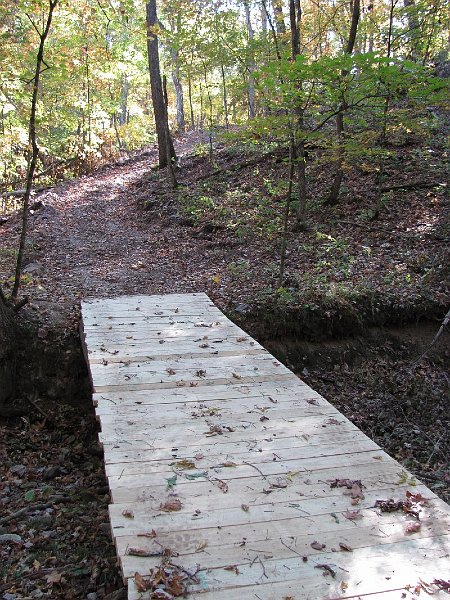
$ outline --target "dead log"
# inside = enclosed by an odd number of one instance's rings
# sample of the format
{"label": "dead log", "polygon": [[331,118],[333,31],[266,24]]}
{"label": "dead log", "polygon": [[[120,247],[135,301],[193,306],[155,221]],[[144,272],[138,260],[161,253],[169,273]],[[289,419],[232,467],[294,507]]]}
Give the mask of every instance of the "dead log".
{"label": "dead log", "polygon": [[[27,190],[23,189],[19,189],[1,193],[0,198],[17,197],[23,196]],[[41,187],[35,188],[32,189],[32,193],[36,194],[46,190],[52,189],[52,186],[45,186]]]}
{"label": "dead log", "polygon": [[387,185],[381,187],[381,192],[385,193],[390,191],[394,191],[404,189],[418,189],[431,188],[441,184],[439,182],[429,181],[415,181],[411,182],[406,182],[401,184],[397,184]]}

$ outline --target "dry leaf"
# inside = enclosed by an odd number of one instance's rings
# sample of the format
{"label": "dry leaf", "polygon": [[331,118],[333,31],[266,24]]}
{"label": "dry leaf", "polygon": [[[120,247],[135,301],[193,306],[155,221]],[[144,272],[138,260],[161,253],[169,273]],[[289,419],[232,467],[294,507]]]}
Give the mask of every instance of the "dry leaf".
{"label": "dry leaf", "polygon": [[141,537],[156,538],[157,536],[157,534],[155,530],[153,529],[149,532],[143,533],[139,533],[138,532],[137,537]]}
{"label": "dry leaf", "polygon": [[181,510],[182,506],[182,505],[181,501],[177,498],[169,498],[168,500],[163,503],[160,504],[160,510],[167,512],[173,512]]}
{"label": "dry leaf", "polygon": [[203,541],[196,547],[195,552],[201,552],[208,546],[208,542],[207,541]]}
{"label": "dry leaf", "polygon": [[124,510],[122,513],[123,516],[127,518],[134,519],[134,513],[130,510]]}
{"label": "dry leaf", "polygon": [[148,583],[144,578],[144,577],[137,572],[136,572],[134,576],[134,581],[138,592],[143,592],[147,591],[148,587]]}
{"label": "dry leaf", "polygon": [[219,488],[223,493],[227,493],[228,491],[228,485],[225,481],[218,479],[214,481],[216,481]]}
{"label": "dry leaf", "polygon": [[187,459],[183,459],[175,463],[176,468],[181,469],[192,469],[196,468],[196,466],[194,462]]}
{"label": "dry leaf", "polygon": [[224,566],[224,570],[230,571],[234,571],[237,576],[240,572],[237,566],[238,565],[230,565],[225,567]]}
{"label": "dry leaf", "polygon": [[317,541],[315,541],[310,544],[310,546],[314,549],[320,551],[324,549],[326,546],[326,545],[321,543]]}
{"label": "dry leaf", "polygon": [[343,516],[346,518],[350,520],[357,520],[362,519],[363,516],[362,515],[359,510],[353,511],[349,510],[345,512],[344,511]]}
{"label": "dry leaf", "polygon": [[46,578],[47,583],[53,584],[56,583],[60,583],[62,578],[62,574],[57,571],[53,571],[47,575]]}
{"label": "dry leaf", "polygon": [[410,534],[418,532],[421,528],[421,524],[418,522],[414,522],[409,524],[408,524],[405,530],[405,534]]}
{"label": "dry leaf", "polygon": [[126,554],[132,556],[147,557],[158,556],[162,553],[160,551],[156,552],[153,552],[139,548],[128,548]]}
{"label": "dry leaf", "polygon": [[332,565],[324,564],[319,564],[314,567],[315,568],[319,568],[323,569],[323,574],[326,575],[330,574],[333,578],[336,576],[336,571],[330,566]]}
{"label": "dry leaf", "polygon": [[237,467],[237,464],[233,462],[229,461],[228,461],[221,464],[222,467]]}
{"label": "dry leaf", "polygon": [[339,542],[339,546],[343,551],[352,552],[353,550],[349,545],[343,542]]}

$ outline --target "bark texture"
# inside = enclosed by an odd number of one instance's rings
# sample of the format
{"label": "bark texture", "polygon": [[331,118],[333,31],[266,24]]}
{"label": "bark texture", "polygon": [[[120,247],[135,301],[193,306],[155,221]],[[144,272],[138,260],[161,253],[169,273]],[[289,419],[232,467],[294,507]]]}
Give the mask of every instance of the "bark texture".
{"label": "bark texture", "polygon": [[5,303],[3,294],[0,290],[0,414],[1,416],[3,407],[14,397],[16,377],[17,331],[15,321],[15,316],[12,310]]}
{"label": "bark texture", "polygon": [[163,90],[159,57],[159,44],[157,32],[159,27],[158,22],[156,0],[150,0],[146,6],[147,38],[147,44],[152,100],[155,122],[157,137],[159,157],[159,167],[164,169],[168,164],[166,147],[169,145],[171,158],[176,161],[176,157],[171,136],[166,141],[166,137],[168,130],[168,122]]}
{"label": "bark texture", "polygon": [[[338,157],[337,168],[330,192],[326,202],[327,205],[334,205],[338,203],[341,186],[344,174],[343,168],[344,158],[344,150],[343,146],[345,131],[344,120],[344,116],[349,106],[344,98],[341,105],[341,109],[336,118],[336,130],[338,141]],[[345,52],[345,54],[352,55],[355,45],[358,26],[360,15],[360,0],[354,0],[352,8],[352,17],[350,30]],[[341,73],[343,78],[349,73],[344,69]]]}

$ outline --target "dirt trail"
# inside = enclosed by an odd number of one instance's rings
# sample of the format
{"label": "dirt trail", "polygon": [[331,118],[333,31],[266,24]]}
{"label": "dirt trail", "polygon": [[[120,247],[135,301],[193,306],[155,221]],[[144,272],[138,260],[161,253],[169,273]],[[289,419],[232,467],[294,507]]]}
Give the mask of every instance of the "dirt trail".
{"label": "dirt trail", "polygon": [[[190,244],[190,236],[180,228],[180,246],[165,243],[165,229],[159,222],[147,223],[143,220],[145,214],[139,211],[130,188],[150,170],[156,159],[156,154],[152,151],[126,163],[107,167],[91,175],[58,186],[38,198],[44,202],[44,207],[36,211],[30,221],[29,249],[24,271],[32,274],[33,300],[72,305],[82,297],[140,293],[149,294],[164,291],[190,291],[204,289],[204,282],[198,275],[191,277],[187,276]],[[178,153],[183,154],[190,151],[199,136],[187,135],[178,145]],[[180,252],[182,241],[184,250]]]}

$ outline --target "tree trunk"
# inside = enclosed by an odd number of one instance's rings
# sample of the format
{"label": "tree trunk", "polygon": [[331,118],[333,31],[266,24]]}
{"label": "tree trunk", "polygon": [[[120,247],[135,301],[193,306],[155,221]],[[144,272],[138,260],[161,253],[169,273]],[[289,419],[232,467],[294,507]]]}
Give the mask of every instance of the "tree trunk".
{"label": "tree trunk", "polygon": [[188,80],[188,86],[189,106],[190,111],[191,129],[195,131],[195,120],[193,107],[192,86],[191,78],[189,75]]}
{"label": "tree trunk", "polygon": [[166,144],[166,155],[168,175],[169,181],[174,190],[178,185],[178,183],[175,175],[174,166],[173,162],[172,162],[170,141],[171,139],[169,127],[168,122],[168,103],[167,84],[166,76],[163,77],[163,93],[165,114],[166,132],[165,140]]}
{"label": "tree trunk", "polygon": [[256,66],[255,65],[255,61],[253,57],[253,47],[254,33],[251,18],[249,0],[245,0],[244,3],[248,36],[248,42],[250,49],[250,57],[248,67],[248,112],[249,118],[253,118],[256,116],[255,97],[255,81],[254,74]]}
{"label": "tree trunk", "polygon": [[286,34],[286,27],[284,19],[283,9],[283,5],[282,0],[272,0],[272,5],[274,13],[275,18],[276,30],[278,34]]}
{"label": "tree trunk", "polygon": [[410,56],[413,61],[417,60],[418,56],[418,42],[421,36],[420,25],[418,17],[417,11],[414,0],[404,0],[403,3],[406,12],[408,27],[407,37],[409,41],[410,49]]}
{"label": "tree trunk", "polygon": [[[337,168],[336,172],[329,195],[325,203],[327,205],[337,205],[339,198],[340,190],[343,178],[344,149],[343,145],[345,132],[344,117],[348,107],[345,97],[341,104],[341,109],[336,118],[336,131],[338,142],[338,155]],[[360,0],[353,0],[351,25],[350,29],[349,36],[345,50],[346,54],[351,55],[354,49],[360,14]],[[342,70],[341,74],[343,78],[349,73],[345,70]]]}
{"label": "tree trunk", "polygon": [[176,94],[177,129],[179,133],[184,133],[186,128],[185,122],[184,105],[184,94],[179,72],[178,59],[178,52],[174,50],[171,50],[171,54],[173,65],[172,75],[172,79],[174,86]]}
{"label": "tree trunk", "polygon": [[147,40],[148,59],[150,76],[151,90],[153,109],[158,143],[159,163],[160,168],[165,168],[168,164],[166,148],[169,146],[171,159],[176,161],[176,156],[169,130],[161,77],[159,55],[159,45],[157,31],[158,25],[156,0],[150,0],[146,6]]}
{"label": "tree trunk", "polygon": [[[306,178],[306,168],[305,141],[303,136],[304,124],[304,109],[299,105],[295,110],[296,127],[299,140],[295,149],[295,158],[297,166],[297,201],[296,228],[302,230],[305,226],[307,193]],[[292,60],[295,61],[301,50],[300,28],[302,13],[300,0],[290,0],[290,22],[292,55]],[[299,87],[302,88],[302,81],[299,81]]]}
{"label": "tree trunk", "polygon": [[12,298],[16,299],[19,291],[28,225],[28,220],[29,204],[39,152],[36,136],[36,116],[39,88],[40,76],[42,72],[42,66],[44,64],[44,53],[45,43],[51,28],[53,13],[56,7],[58,0],[49,0],[49,6],[45,25],[41,33],[39,33],[40,42],[36,60],[36,64],[35,73],[33,81],[33,88],[31,110],[29,124],[29,139],[32,149],[31,158],[28,169],[26,183],[26,191],[23,199],[22,218],[22,225],[15,274],[15,278],[12,293]]}
{"label": "tree trunk", "polygon": [[121,102],[119,116],[119,125],[122,126],[127,123],[128,101],[129,89],[129,82],[127,76],[125,75],[122,80],[121,93]]}
{"label": "tree trunk", "polygon": [[[186,128],[185,122],[184,103],[184,96],[180,73],[179,53],[177,48],[171,47],[170,52],[172,63],[172,79],[176,94],[177,125],[178,132],[184,133]],[[178,13],[177,18],[177,29],[180,30],[181,13]],[[175,27],[172,22],[172,33],[175,33]]]}
{"label": "tree trunk", "polygon": [[14,313],[7,305],[3,293],[0,288],[0,415],[3,414],[3,407],[14,397],[16,378],[16,339],[17,333],[15,323]]}
{"label": "tree trunk", "polygon": [[223,65],[221,65],[222,82],[223,88],[223,101],[224,111],[225,121],[225,125],[228,130],[229,127],[229,118],[228,103],[227,92],[226,83],[225,70]]}

